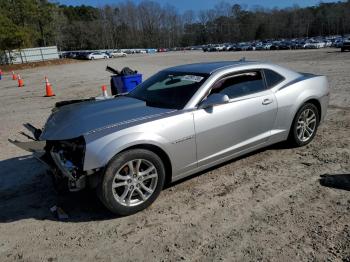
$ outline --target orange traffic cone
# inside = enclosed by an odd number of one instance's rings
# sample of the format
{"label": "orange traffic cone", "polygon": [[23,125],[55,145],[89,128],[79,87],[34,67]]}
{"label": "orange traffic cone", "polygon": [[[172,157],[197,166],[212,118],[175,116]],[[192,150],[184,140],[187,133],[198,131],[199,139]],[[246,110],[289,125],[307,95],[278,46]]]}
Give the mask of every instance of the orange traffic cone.
{"label": "orange traffic cone", "polygon": [[108,97],[107,89],[106,85],[102,85],[101,90],[102,88],[102,93],[103,97]]}
{"label": "orange traffic cone", "polygon": [[20,88],[24,86],[24,81],[18,73],[18,87]]}
{"label": "orange traffic cone", "polygon": [[55,96],[54,92],[53,92],[51,84],[50,84],[48,79],[45,75],[45,81],[46,93],[45,97],[50,97]]}
{"label": "orange traffic cone", "polygon": [[13,70],[12,73],[12,80],[17,80],[17,76]]}

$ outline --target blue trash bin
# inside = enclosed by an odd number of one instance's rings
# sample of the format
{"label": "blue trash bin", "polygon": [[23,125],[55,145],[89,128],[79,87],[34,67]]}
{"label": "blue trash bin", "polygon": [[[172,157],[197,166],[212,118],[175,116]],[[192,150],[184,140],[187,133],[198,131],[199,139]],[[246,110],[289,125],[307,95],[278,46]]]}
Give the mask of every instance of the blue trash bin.
{"label": "blue trash bin", "polygon": [[116,75],[111,77],[111,91],[112,95],[129,92],[131,91],[138,85],[142,82],[142,74],[133,74],[135,75],[130,75],[122,76]]}

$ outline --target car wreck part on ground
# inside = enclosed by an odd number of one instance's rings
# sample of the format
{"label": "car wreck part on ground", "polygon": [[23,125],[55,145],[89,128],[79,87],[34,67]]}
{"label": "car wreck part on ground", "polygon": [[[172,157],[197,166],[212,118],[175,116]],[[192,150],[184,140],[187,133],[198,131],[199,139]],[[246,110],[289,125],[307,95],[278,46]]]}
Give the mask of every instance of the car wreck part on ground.
{"label": "car wreck part on ground", "polygon": [[62,208],[55,205],[56,206],[51,207],[50,209],[51,213],[55,214],[59,220],[64,220],[69,219],[69,216],[68,215]]}

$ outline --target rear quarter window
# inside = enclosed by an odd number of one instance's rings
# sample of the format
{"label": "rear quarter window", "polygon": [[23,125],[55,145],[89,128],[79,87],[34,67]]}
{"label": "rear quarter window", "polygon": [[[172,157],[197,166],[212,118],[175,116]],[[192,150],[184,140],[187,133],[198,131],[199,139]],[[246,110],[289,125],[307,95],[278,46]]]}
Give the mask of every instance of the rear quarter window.
{"label": "rear quarter window", "polygon": [[275,86],[285,80],[285,78],[276,72],[272,70],[268,69],[264,69],[264,73],[268,89],[269,88],[271,88]]}

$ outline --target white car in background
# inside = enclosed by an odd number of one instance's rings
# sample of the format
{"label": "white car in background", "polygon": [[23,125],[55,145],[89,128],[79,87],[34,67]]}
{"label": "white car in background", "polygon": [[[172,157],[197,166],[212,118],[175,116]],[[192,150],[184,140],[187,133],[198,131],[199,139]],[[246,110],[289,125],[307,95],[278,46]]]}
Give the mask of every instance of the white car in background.
{"label": "white car in background", "polygon": [[265,43],[267,44],[263,45],[263,49],[267,50],[271,50],[270,49],[272,45],[272,43]]}
{"label": "white car in background", "polygon": [[224,51],[225,45],[218,45],[215,47],[216,51]]}
{"label": "white car in background", "polygon": [[306,49],[315,49],[324,48],[326,47],[326,43],[321,41],[311,41],[306,43],[305,43],[303,47]]}
{"label": "white car in background", "polygon": [[128,55],[126,53],[119,50],[117,51],[115,51],[111,52],[112,57],[116,58],[117,57],[125,57]]}
{"label": "white car in background", "polygon": [[98,59],[107,59],[109,58],[108,54],[100,52],[92,52],[94,53],[90,53],[87,55],[87,59],[91,60]]}

